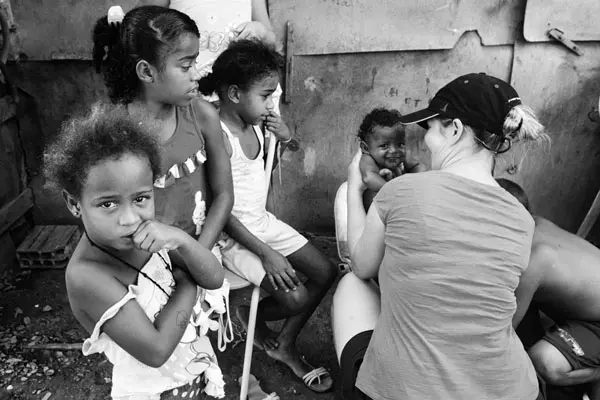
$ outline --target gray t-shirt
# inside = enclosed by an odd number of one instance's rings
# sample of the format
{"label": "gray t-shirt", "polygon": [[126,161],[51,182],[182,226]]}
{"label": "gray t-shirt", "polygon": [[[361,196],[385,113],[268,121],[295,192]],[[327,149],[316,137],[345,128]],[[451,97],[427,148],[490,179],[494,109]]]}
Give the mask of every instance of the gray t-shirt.
{"label": "gray t-shirt", "polygon": [[533,219],[520,203],[502,188],[486,185],[442,171],[431,172],[404,175],[389,182],[380,190],[373,203],[385,225],[385,253],[379,272],[382,301],[381,314],[358,375],[356,386],[373,399],[422,400],[426,399],[487,400],[503,399],[532,400],[538,396],[538,386],[534,368],[511,324],[516,308],[515,289],[522,273],[528,264],[534,227]]}

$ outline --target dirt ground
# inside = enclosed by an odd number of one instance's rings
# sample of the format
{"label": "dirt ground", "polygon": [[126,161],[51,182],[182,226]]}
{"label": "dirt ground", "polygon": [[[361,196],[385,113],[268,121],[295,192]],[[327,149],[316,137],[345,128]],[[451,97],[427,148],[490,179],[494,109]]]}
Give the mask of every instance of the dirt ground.
{"label": "dirt ground", "polygon": [[[0,400],[15,399],[69,400],[74,399],[86,399],[95,400],[110,399],[111,365],[100,355],[84,357],[78,349],[49,350],[42,348],[52,344],[60,345],[81,343],[86,337],[86,333],[75,320],[70,310],[64,283],[64,270],[20,270],[16,268],[12,271],[5,271],[0,280]],[[329,321],[332,289],[300,335],[298,346],[301,352],[312,365],[327,367],[335,378],[338,368],[333,346],[331,328]],[[305,400],[309,399],[334,400],[334,393],[316,394],[309,390],[283,365],[277,364],[264,353],[255,350],[252,361],[252,372],[261,383],[261,387],[268,393],[274,391],[283,399]],[[230,293],[232,316],[236,338],[223,353],[217,353],[226,383],[226,399],[239,399],[238,379],[241,375],[243,360],[243,339],[241,325],[236,319],[234,311],[236,306],[250,301],[251,287]],[[335,241],[330,237],[318,236],[311,240],[337,264]]]}

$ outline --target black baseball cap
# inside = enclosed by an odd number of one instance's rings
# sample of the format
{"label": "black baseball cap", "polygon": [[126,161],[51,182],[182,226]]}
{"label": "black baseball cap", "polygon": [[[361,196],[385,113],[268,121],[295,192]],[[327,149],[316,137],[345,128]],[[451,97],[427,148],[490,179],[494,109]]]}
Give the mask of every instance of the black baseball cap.
{"label": "black baseball cap", "polygon": [[502,134],[504,121],[508,113],[514,106],[522,104],[518,94],[512,86],[504,81],[484,73],[471,73],[457,78],[439,90],[433,98],[427,108],[401,117],[400,122],[405,125],[417,123],[427,129],[426,121],[435,117],[444,118],[459,118],[464,124],[478,129],[482,129],[495,134]]}

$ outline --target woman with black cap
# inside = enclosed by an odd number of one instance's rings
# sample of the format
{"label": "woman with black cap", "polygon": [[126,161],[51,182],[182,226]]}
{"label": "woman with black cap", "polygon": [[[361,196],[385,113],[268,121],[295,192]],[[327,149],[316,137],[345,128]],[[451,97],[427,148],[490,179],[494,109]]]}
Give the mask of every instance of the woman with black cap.
{"label": "woman with black cap", "polygon": [[[364,188],[358,169],[359,152],[349,167],[348,190],[348,240],[353,272],[342,279],[334,296],[333,311],[334,339],[341,359],[342,383],[345,398],[422,400],[427,399],[506,399],[533,400],[541,396],[534,368],[512,327],[512,319],[519,302],[519,281],[528,264],[534,227],[532,218],[522,205],[496,183],[491,173],[496,155],[509,150],[513,141],[545,138],[544,129],[530,109],[522,104],[517,92],[505,81],[483,74],[468,74],[458,78],[439,90],[426,109],[401,117],[404,124],[417,123],[427,129],[424,140],[431,153],[431,171],[401,176],[387,183],[376,196],[367,214],[363,208],[361,194]],[[372,285],[361,280],[379,277],[381,297],[379,318],[372,315],[380,307]],[[349,337],[340,326],[352,327],[353,337]],[[359,317],[359,310],[370,310],[371,315]]]}

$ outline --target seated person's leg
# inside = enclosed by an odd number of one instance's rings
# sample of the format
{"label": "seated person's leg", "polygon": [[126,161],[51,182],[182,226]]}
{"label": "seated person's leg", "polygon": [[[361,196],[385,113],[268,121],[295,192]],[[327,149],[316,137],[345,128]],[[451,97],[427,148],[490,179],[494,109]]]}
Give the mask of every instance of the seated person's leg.
{"label": "seated person's leg", "polygon": [[[295,290],[286,291],[281,288],[275,289],[265,271],[259,258],[235,242],[234,247],[241,248],[247,253],[245,261],[231,256],[235,252],[228,248],[223,249],[224,264],[234,272],[239,273],[234,268],[251,269],[261,273],[254,273],[250,280],[254,283],[259,282],[261,287],[272,295],[260,301],[257,319],[257,344],[261,343],[269,356],[287,365],[300,378],[308,377],[307,386],[317,392],[325,391],[332,387],[332,380],[327,371],[323,370],[312,372],[316,369],[306,362],[296,349],[296,341],[298,334],[329,289],[338,275],[332,262],[294,229],[271,215],[268,227],[256,235],[278,254],[286,257],[294,270],[302,272],[308,279],[303,284],[297,285]],[[265,322],[286,319],[281,331],[277,334],[269,329]],[[247,320],[248,307],[240,307],[240,319]],[[253,260],[250,264],[247,260]],[[233,264],[233,268],[228,267]]]}
{"label": "seated person's leg", "polygon": [[549,385],[562,386],[577,386],[591,383],[600,379],[600,324],[580,321],[569,321],[553,327],[547,332],[543,339],[530,348],[529,354],[537,371]]}
{"label": "seated person's leg", "polygon": [[379,290],[374,283],[362,280],[357,277],[351,272],[342,278],[339,283],[333,297],[331,314],[334,344],[338,361],[340,360],[343,349],[350,339],[362,332],[374,330],[381,308],[381,302]]}
{"label": "seated person's leg", "polygon": [[341,278],[333,298],[332,307],[332,324],[335,349],[340,365],[340,375],[338,379],[339,392],[341,399],[355,399],[368,398],[355,387],[356,378],[380,313],[381,304],[379,290],[373,282],[364,281],[356,277],[352,272]]}
{"label": "seated person's leg", "polygon": [[[272,344],[274,348],[265,347],[269,356],[286,364],[297,377],[304,379],[308,387],[317,392],[322,392],[330,389],[334,383],[326,370],[316,368],[307,362],[298,352],[296,348],[296,340],[301,330],[320,303],[337,277],[337,272],[333,263],[312,244],[308,243],[286,257],[295,270],[300,272],[308,278],[302,287],[307,291],[308,300],[303,304],[299,314],[288,317],[276,339]],[[274,294],[271,303],[265,298],[263,311],[267,319],[281,319],[281,311],[276,302],[277,298]],[[317,378],[308,384],[305,378],[318,371]]]}
{"label": "seated person's leg", "polygon": [[[255,285],[259,286],[273,297],[271,301],[275,301],[282,312],[282,318],[297,314],[308,301],[308,292],[304,286],[298,286],[295,291],[286,292],[282,290],[275,290],[267,277],[261,261],[256,255],[240,244],[228,238],[227,244],[222,250],[223,264],[226,268]],[[259,304],[256,325],[255,345],[260,349],[264,349],[264,341],[270,342],[276,340],[277,334],[269,329],[266,324],[266,319]],[[247,324],[249,313],[249,306],[241,306],[237,311],[238,317],[243,324]],[[270,298],[261,299],[261,305]]]}

